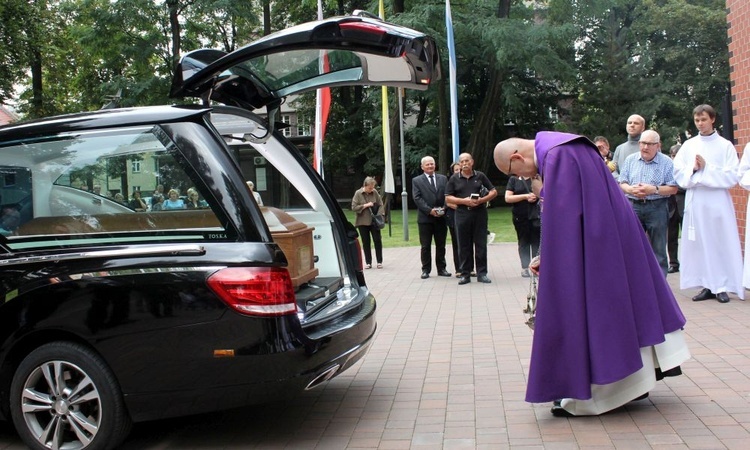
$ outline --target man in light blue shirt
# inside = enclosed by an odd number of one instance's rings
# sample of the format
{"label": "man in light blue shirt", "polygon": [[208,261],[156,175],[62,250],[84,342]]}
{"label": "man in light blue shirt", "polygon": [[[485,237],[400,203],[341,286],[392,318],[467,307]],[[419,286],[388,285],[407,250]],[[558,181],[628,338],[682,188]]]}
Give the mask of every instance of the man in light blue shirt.
{"label": "man in light blue shirt", "polygon": [[668,267],[668,260],[666,248],[669,215],[667,198],[677,192],[677,185],[673,173],[673,163],[670,157],[661,153],[661,146],[659,134],[653,130],[646,130],[641,135],[639,141],[639,152],[627,157],[620,171],[619,182],[621,188],[629,200],[647,235],[658,262],[666,278]]}

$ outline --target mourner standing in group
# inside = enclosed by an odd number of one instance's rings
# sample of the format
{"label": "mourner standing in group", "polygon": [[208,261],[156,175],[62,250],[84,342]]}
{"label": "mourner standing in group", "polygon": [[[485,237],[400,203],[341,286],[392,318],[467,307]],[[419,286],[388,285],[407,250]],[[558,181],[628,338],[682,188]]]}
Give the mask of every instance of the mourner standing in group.
{"label": "mourner standing in group", "polygon": [[512,204],[512,220],[517,236],[519,256],[522,268],[521,277],[530,277],[529,268],[530,259],[538,254],[541,230],[539,200],[536,194],[532,192],[531,184],[532,180],[527,177],[511,176],[505,189],[505,199],[506,203]]}
{"label": "mourner standing in group", "polygon": [[[668,198],[669,216],[668,226],[667,249],[669,260],[669,264],[668,273],[675,273],[679,272],[680,265],[678,256],[679,240],[684,213],[685,197],[685,190],[679,187],[676,193]],[[682,144],[675,144],[670,149],[670,156],[673,161],[679,150]]]}
{"label": "mourner standing in group", "polygon": [[[458,206],[449,202],[446,199],[445,217],[451,240],[451,247],[453,256],[453,260],[456,276],[460,278],[460,261],[458,251],[458,239],[455,227],[455,212]],[[460,171],[460,166],[458,162],[453,162],[449,169],[447,177],[448,179]]]}
{"label": "mourner standing in group", "polygon": [[359,232],[362,243],[366,267],[368,269],[372,268],[371,240],[374,245],[377,264],[377,268],[383,268],[383,253],[381,229],[373,225],[373,216],[378,215],[384,215],[384,205],[381,197],[375,188],[376,186],[376,180],[371,177],[366,177],[361,188],[356,191],[352,199],[351,208],[356,213],[355,225]]}
{"label": "mourner standing in group", "polygon": [[615,164],[615,169],[613,172],[615,179],[619,179],[621,167],[628,156],[639,152],[639,145],[640,135],[645,129],[645,120],[641,115],[634,114],[627,118],[626,129],[628,136],[627,141],[617,146],[614,153],[612,160]]}
{"label": "mourner standing in group", "polygon": [[488,220],[486,204],[497,196],[497,191],[485,174],[473,169],[474,161],[470,153],[463,153],[459,155],[460,172],[449,179],[446,189],[446,201],[458,205],[455,214],[455,225],[458,238],[461,276],[458,285],[464,285],[471,281],[470,275],[476,262],[477,281],[483,283],[492,283],[487,275],[488,271],[487,258],[487,230]]}
{"label": "mourner standing in group", "polygon": [[659,134],[653,130],[646,130],[641,134],[639,142],[640,152],[628,157],[621,168],[619,180],[620,186],[630,202],[648,238],[658,262],[666,277],[668,269],[667,244],[667,231],[669,215],[667,198],[677,192],[677,186],[674,179],[672,159],[661,152],[661,143]]}
{"label": "mourner standing in group", "polygon": [[421,279],[429,278],[432,266],[431,249],[433,239],[435,243],[435,259],[436,273],[440,276],[450,277],[451,273],[446,270],[446,246],[447,228],[445,216],[445,189],[447,182],[447,176],[437,173],[434,158],[430,156],[424,156],[421,161],[422,174],[413,178],[412,183],[412,196],[418,210],[418,215],[417,219],[421,251],[420,255],[422,272]]}

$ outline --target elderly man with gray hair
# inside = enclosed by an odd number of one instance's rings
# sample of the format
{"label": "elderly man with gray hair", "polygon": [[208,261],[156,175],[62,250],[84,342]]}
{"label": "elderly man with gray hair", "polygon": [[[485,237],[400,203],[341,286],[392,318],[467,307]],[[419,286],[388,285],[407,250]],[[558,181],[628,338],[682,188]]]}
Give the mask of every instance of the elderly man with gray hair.
{"label": "elderly man with gray hair", "polygon": [[621,188],[630,202],[648,238],[658,262],[665,276],[668,270],[667,243],[667,233],[669,214],[667,198],[676,193],[678,188],[673,173],[673,163],[671,158],[661,152],[660,134],[653,130],[646,130],[639,137],[639,152],[631,155],[626,158],[620,172],[619,181]]}

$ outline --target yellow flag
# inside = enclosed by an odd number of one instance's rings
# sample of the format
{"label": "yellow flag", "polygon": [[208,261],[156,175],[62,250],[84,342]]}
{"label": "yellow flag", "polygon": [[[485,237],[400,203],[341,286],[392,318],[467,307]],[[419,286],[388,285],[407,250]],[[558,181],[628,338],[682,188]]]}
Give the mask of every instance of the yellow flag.
{"label": "yellow flag", "polygon": [[[389,122],[389,117],[388,98],[387,87],[383,86],[382,88],[382,128],[384,152],[384,180],[383,182],[384,192],[389,193],[395,193],[395,188],[394,177],[392,168],[390,135]],[[379,0],[379,15],[381,20],[385,20],[384,5],[383,0]]]}

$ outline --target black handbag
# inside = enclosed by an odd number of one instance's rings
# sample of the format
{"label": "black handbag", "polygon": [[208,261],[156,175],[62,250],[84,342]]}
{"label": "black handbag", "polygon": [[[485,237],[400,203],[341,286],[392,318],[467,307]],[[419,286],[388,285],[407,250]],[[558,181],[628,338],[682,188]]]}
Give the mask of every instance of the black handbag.
{"label": "black handbag", "polygon": [[374,210],[371,206],[370,210],[372,215],[372,227],[376,228],[377,229],[383,229],[385,226],[385,221],[384,216],[380,215],[378,215],[376,210]]}

